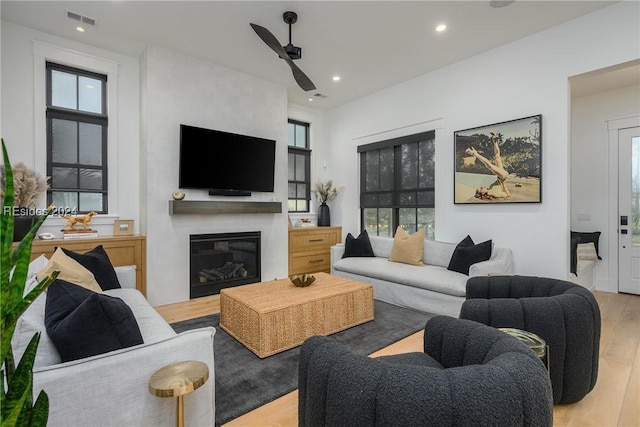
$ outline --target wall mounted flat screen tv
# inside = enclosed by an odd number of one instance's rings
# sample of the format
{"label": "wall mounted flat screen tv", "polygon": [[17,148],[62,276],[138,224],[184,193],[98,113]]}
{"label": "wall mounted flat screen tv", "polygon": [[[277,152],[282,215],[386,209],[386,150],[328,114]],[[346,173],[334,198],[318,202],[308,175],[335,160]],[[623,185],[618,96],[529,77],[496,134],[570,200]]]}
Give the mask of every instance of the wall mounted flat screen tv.
{"label": "wall mounted flat screen tv", "polygon": [[275,151],[276,141],[197,127],[181,124],[180,132],[179,187],[185,189],[209,189],[211,194],[234,195],[235,191],[242,195],[247,195],[251,192],[274,192]]}

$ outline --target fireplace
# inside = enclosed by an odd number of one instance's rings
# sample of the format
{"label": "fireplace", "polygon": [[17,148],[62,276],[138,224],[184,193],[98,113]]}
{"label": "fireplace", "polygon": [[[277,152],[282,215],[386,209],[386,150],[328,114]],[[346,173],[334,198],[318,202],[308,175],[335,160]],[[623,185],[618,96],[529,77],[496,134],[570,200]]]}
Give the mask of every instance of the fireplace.
{"label": "fireplace", "polygon": [[228,233],[190,235],[190,298],[219,294],[221,289],[261,281],[261,272],[260,265],[261,231],[254,232]]}

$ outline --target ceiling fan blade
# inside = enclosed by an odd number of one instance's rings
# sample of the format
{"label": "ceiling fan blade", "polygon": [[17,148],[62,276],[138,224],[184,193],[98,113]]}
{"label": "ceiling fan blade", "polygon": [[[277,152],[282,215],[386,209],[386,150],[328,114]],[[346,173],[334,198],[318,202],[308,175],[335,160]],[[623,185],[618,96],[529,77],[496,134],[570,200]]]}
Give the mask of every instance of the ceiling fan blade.
{"label": "ceiling fan blade", "polygon": [[294,78],[298,84],[304,91],[308,91],[315,90],[316,87],[306,74],[290,59],[288,58],[284,58],[290,67],[292,71]]}
{"label": "ceiling fan blade", "polygon": [[267,29],[256,24],[250,23],[250,25],[261,39],[281,58],[287,62],[291,69],[295,80],[302,89],[306,91],[315,90],[316,87],[309,78],[291,59],[276,37]]}
{"label": "ceiling fan blade", "polygon": [[276,53],[283,59],[288,58],[288,55],[284,49],[281,44],[273,34],[267,29],[263,27],[256,24],[250,23],[250,25],[254,30],[259,37]]}

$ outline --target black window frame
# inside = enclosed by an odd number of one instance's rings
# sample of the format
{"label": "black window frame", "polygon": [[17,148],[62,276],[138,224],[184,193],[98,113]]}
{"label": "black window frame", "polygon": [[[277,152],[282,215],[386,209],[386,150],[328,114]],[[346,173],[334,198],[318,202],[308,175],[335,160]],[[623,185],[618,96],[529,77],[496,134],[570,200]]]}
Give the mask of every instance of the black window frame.
{"label": "black window frame", "polygon": [[[287,201],[287,208],[289,213],[310,213],[311,189],[311,155],[312,151],[310,148],[310,123],[300,121],[291,119],[288,119],[288,124],[292,124],[304,127],[305,129],[305,147],[300,147],[289,145],[289,141],[287,142],[288,146],[288,154],[299,155],[304,156],[305,177],[304,181],[292,180],[294,181],[288,180],[287,185],[288,196]],[[305,185],[306,198],[298,197],[290,197],[288,188],[292,184],[297,186],[302,184]],[[288,203],[291,200],[302,200],[306,201],[307,210],[289,210]],[[294,131],[294,140],[297,133]]]}
{"label": "black window frame", "polygon": [[[433,166],[433,186],[426,187],[402,188],[402,179],[401,172],[403,168],[401,154],[403,145],[416,144],[427,141],[433,144],[435,158],[435,131],[428,131],[416,134],[400,137],[359,146],[357,148],[360,164],[360,221],[362,230],[366,229],[365,209],[377,209],[379,219],[380,217],[380,209],[391,209],[391,235],[394,235],[397,228],[400,224],[400,209],[415,209],[416,220],[414,224],[418,224],[418,209],[423,208],[435,209],[435,162]],[[384,149],[393,149],[393,180],[392,189],[388,190],[366,191],[366,183],[367,169],[366,160],[366,153]],[[415,204],[403,204],[401,200],[402,192],[407,193],[416,192]],[[381,204],[378,196],[383,194],[390,195],[391,199],[390,203]],[[367,200],[367,196],[375,196],[376,203]],[[418,202],[418,193],[423,193],[422,202]],[[380,222],[378,218],[378,234]],[[378,176],[379,183],[381,178]]]}
{"label": "black window frame", "polygon": [[[52,205],[54,192],[70,192],[78,194],[78,205],[80,201],[80,193],[102,194],[102,210],[96,212],[100,214],[108,214],[108,128],[107,99],[107,75],[46,61],[46,107],[47,175],[53,176],[53,167],[64,167],[78,169],[100,170],[102,174],[102,186],[101,190],[80,188],[80,175],[78,171],[78,188],[63,188],[50,186],[47,191],[47,204]],[[100,166],[79,163],[80,155],[77,156],[78,163],[66,163],[53,161],[53,119],[67,120],[82,123],[94,124],[102,127],[102,134],[101,149],[102,161]],[[86,77],[101,80],[101,113],[97,113],[61,107],[52,105],[52,74],[54,70],[76,75],[78,77]],[[88,213],[88,210],[82,210],[77,206],[77,213]],[[76,96],[80,97],[80,91],[76,90]],[[58,207],[62,208],[75,208],[73,207]]]}

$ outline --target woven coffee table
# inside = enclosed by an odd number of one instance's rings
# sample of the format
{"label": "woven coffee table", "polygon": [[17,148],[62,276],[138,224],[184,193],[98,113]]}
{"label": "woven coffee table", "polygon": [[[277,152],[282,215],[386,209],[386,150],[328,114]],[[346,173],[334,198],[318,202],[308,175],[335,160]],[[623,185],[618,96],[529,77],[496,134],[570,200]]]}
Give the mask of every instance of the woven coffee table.
{"label": "woven coffee table", "polygon": [[315,335],[329,335],[374,319],[373,296],[372,285],[324,273],[315,273],[316,280],[311,286],[300,288],[293,285],[289,279],[284,279],[224,289],[220,291],[220,327],[258,356],[262,358],[275,354],[302,344],[306,338]]}

